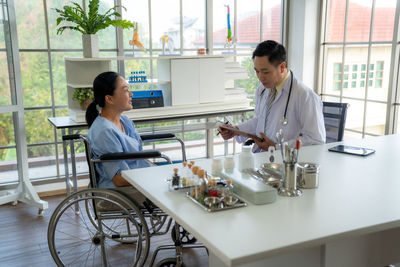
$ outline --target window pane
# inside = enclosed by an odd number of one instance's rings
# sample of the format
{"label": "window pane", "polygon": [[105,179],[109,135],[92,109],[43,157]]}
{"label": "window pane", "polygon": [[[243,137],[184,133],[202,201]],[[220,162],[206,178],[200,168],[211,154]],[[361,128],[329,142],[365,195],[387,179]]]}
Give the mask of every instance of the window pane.
{"label": "window pane", "polygon": [[337,72],[341,72],[341,63],[335,63],[334,66],[334,71]]}
{"label": "window pane", "polygon": [[[16,151],[15,147],[10,147],[8,148],[0,148],[0,183],[11,182],[18,180],[17,166],[16,155]],[[0,115],[0,146],[3,147],[11,146],[15,146],[15,140],[13,122],[12,113],[4,113]]]}
{"label": "window pane", "polygon": [[[0,52],[0,106],[4,106],[13,104],[12,103],[11,97],[10,78],[9,73],[8,62],[6,52]],[[3,31],[1,30],[0,30],[1,33]]]}
{"label": "window pane", "polygon": [[366,0],[362,1],[354,0],[349,0],[346,35],[346,42],[367,42],[369,39],[372,5],[372,0]]}
{"label": "window pane", "polygon": [[383,72],[379,71],[380,72],[376,72],[376,78],[382,78],[383,74]]}
{"label": "window pane", "polygon": [[369,78],[373,78],[373,74],[375,74],[373,72],[369,72]]}
{"label": "window pane", "polygon": [[344,65],[344,72],[348,72],[349,68],[349,65]]}
{"label": "window pane", "polygon": [[373,70],[374,70],[374,64],[370,64],[370,71]]}
{"label": "window pane", "polygon": [[365,81],[361,81],[360,83],[360,87],[365,87]]}
{"label": "window pane", "polygon": [[47,48],[46,40],[45,23],[44,10],[43,5],[43,1],[14,1],[15,5],[16,19],[17,24],[18,40],[18,44],[20,49],[29,49],[27,48],[36,49],[42,49]]}
{"label": "window pane", "polygon": [[381,88],[382,86],[382,80],[376,80],[375,83],[375,88]]}
{"label": "window pane", "polygon": [[48,178],[57,176],[56,162],[55,151],[55,145],[41,145],[37,146],[32,146],[28,147],[28,153],[29,175],[30,179],[44,178]]}
{"label": "window pane", "polygon": [[54,96],[55,101],[55,105],[67,105],[67,90],[65,72],[65,64],[64,57],[81,57],[83,53],[79,52],[52,52],[52,64]]}
{"label": "window pane", "polygon": [[366,70],[366,64],[362,64],[361,66],[361,70],[364,71]]}
{"label": "window pane", "polygon": [[332,47],[328,46],[327,49],[327,53],[326,62],[324,70],[324,77],[326,77],[323,87],[323,93],[328,94],[332,94],[339,95],[340,91],[339,92],[340,86],[339,84],[339,86],[335,83],[334,78],[334,74],[341,71],[336,71],[340,69],[341,63],[337,63],[342,61],[342,53],[343,51],[341,47],[335,47],[337,46]]}
{"label": "window pane", "polygon": [[341,74],[335,74],[334,76],[334,80],[341,80]]}
{"label": "window pane", "polygon": [[383,70],[384,62],[385,61],[378,61],[376,65],[377,65],[377,70]]}
{"label": "window pane", "polygon": [[173,40],[175,51],[174,53],[179,53],[180,45],[180,8],[179,1],[177,0],[163,1],[165,0],[151,0],[152,22],[152,28],[153,48],[157,48],[161,49],[162,45],[159,39],[165,34],[169,35],[169,40]]}
{"label": "window pane", "polygon": [[365,72],[362,72],[361,74],[361,78],[363,78],[363,80],[366,76]]}
{"label": "window pane", "polygon": [[[52,116],[51,110],[47,109],[48,110],[31,110],[25,111],[25,122],[27,142],[29,144],[44,142],[50,142],[54,141],[53,129],[52,125],[48,122],[47,118]],[[40,156],[43,154],[38,154],[36,156]]]}
{"label": "window pane", "polygon": [[[123,18],[128,20],[138,22],[138,31],[139,41],[141,42],[145,49],[149,50],[149,22],[148,5],[148,1],[136,0],[123,0],[122,4],[127,10],[122,9],[122,14]],[[124,30],[124,37],[123,35],[124,43],[124,49],[132,49],[132,47],[128,41],[133,39],[133,30]],[[159,40],[160,36],[153,36],[153,38]],[[136,46],[135,49],[140,50]],[[156,45],[158,46],[154,48],[158,48],[160,46]]]}
{"label": "window pane", "polygon": [[343,88],[348,88],[348,82],[344,82],[343,84]]}
{"label": "window pane", "polygon": [[237,40],[238,46],[256,46],[260,41],[260,0],[238,0],[237,3],[237,35]]}
{"label": "window pane", "polygon": [[366,126],[366,127],[366,133],[376,134],[380,135],[384,135],[385,131],[386,113],[387,104],[375,103],[367,102]]}
{"label": "window pane", "polygon": [[232,36],[233,37],[235,33],[234,24],[234,0],[228,0],[224,1],[213,1],[213,47],[218,48],[224,47],[226,41],[227,35],[227,7],[224,6],[229,4],[230,10],[230,24],[231,28]]}
{"label": "window pane", "polygon": [[24,107],[35,107],[40,106],[51,105],[51,97],[50,88],[49,71],[48,58],[47,53],[35,52],[20,52],[20,59],[22,82],[22,86],[24,94]]}
{"label": "window pane", "polygon": [[[99,49],[115,49],[117,48],[116,43],[116,27],[112,26],[110,26],[105,29],[101,30],[97,33],[99,40]],[[102,14],[106,13],[108,9],[114,6],[114,0],[101,0],[100,2],[99,9],[99,13]],[[123,30],[126,31],[133,31],[131,30]],[[122,19],[127,19],[124,17],[122,17]]]}
{"label": "window pane", "polygon": [[330,5],[328,9],[329,14],[328,15],[328,20],[326,28],[326,38],[327,42],[343,42],[345,19],[346,0],[331,0]]}
{"label": "window pane", "polygon": [[345,55],[346,65],[349,65],[351,69],[351,85],[349,89],[343,90],[343,96],[348,97],[364,98],[365,94],[365,88],[360,86],[359,82],[362,78],[362,73],[360,69],[359,65],[365,64],[368,57],[368,47],[364,46],[362,47],[355,45],[347,45],[345,48]]}
{"label": "window pane", "polygon": [[[58,15],[54,9],[55,8],[61,9],[65,5],[69,5],[73,2],[79,3],[81,6],[83,1],[79,0],[74,1],[68,0],[59,0],[57,1],[46,1],[48,18],[50,45],[52,49],[82,49],[82,34],[76,31],[66,30],[60,35],[57,35],[57,31],[58,27],[56,26],[56,22]],[[45,33],[41,36],[45,37]],[[81,51],[80,56],[83,55]],[[40,1],[34,1],[37,2],[42,2]]]}
{"label": "window pane", "polygon": [[373,28],[372,37],[372,41],[392,41],[393,35],[394,23],[396,7],[396,0],[380,0],[375,2],[375,8]]}
{"label": "window pane", "polygon": [[183,0],[182,3],[183,9],[182,14],[183,12],[183,42],[184,40],[183,49],[194,48],[205,48],[205,0],[199,1]]}
{"label": "window pane", "polygon": [[350,129],[355,130],[362,131],[364,112],[364,103],[363,101],[348,99],[343,99],[342,102],[345,103],[349,103],[346,120],[346,129]]}
{"label": "window pane", "polygon": [[280,38],[281,32],[281,0],[262,0],[263,2],[263,25],[262,40],[274,40],[278,42],[281,42],[281,36]]}

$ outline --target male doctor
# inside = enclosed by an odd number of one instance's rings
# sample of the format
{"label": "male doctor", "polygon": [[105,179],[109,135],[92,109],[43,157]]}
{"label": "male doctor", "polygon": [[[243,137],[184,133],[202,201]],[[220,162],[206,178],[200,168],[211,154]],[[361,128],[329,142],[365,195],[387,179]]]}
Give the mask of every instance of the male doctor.
{"label": "male doctor", "polygon": [[[269,146],[273,146],[277,143],[276,134],[281,128],[284,134],[284,138],[288,143],[290,147],[295,147],[296,139],[300,139],[303,145],[324,144],[326,135],[322,110],[322,102],[316,93],[296,78],[292,72],[287,69],[286,56],[286,50],[282,45],[272,40],[270,40],[259,43],[252,55],[255,70],[260,83],[256,91],[254,117],[234,127],[245,132],[260,136],[262,140],[254,140],[256,144],[253,147],[253,152],[267,151]],[[225,128],[223,129],[219,127],[218,130],[225,141],[235,136],[234,132]],[[240,143],[247,139],[242,136],[236,136],[236,140]]]}

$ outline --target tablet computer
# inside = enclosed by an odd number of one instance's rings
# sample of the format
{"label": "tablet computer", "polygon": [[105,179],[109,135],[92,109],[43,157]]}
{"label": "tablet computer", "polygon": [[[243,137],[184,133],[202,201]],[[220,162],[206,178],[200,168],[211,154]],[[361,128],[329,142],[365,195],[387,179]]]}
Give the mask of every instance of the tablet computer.
{"label": "tablet computer", "polygon": [[342,153],[355,155],[362,156],[366,156],[374,153],[376,151],[373,149],[360,147],[356,147],[344,145],[337,145],[337,146],[327,149],[332,152],[337,152]]}

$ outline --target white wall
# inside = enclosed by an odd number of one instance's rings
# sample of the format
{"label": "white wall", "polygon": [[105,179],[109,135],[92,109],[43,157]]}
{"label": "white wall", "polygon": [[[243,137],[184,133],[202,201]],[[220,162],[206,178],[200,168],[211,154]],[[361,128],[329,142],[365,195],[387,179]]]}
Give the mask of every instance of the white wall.
{"label": "white wall", "polygon": [[289,68],[293,71],[295,75],[307,85],[316,91],[316,74],[318,69],[317,62],[318,57],[319,29],[319,17],[320,1],[316,0],[288,0],[288,17],[288,43],[287,47]]}

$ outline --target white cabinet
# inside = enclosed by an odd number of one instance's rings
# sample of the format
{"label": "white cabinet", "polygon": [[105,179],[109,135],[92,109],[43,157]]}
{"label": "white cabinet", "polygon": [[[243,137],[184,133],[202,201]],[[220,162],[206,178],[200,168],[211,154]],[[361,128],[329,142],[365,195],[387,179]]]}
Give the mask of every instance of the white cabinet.
{"label": "white cabinet", "polygon": [[172,59],[170,65],[171,63],[171,93],[172,105],[199,104],[199,81],[200,83],[199,63],[197,59]]}
{"label": "white cabinet", "polygon": [[199,104],[217,102],[224,102],[224,90],[225,74],[224,70],[225,66],[225,58],[221,56],[197,57],[198,56],[190,58],[178,58],[158,59],[158,71],[159,75],[162,73],[168,77],[170,73],[171,91],[171,104],[174,106],[178,105]]}

